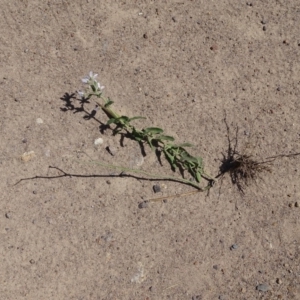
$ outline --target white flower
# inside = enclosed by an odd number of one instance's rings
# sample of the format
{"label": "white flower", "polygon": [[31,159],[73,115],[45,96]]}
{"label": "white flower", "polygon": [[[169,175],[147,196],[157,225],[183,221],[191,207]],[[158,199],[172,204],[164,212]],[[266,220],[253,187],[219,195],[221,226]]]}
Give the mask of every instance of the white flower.
{"label": "white flower", "polygon": [[87,83],[90,81],[96,81],[96,76],[97,78],[98,74],[94,74],[91,70],[89,73],[90,74],[82,78],[82,82],[86,84]]}
{"label": "white flower", "polygon": [[95,81],[97,76],[99,75],[97,74],[93,74],[93,73],[91,70],[89,73],[90,80],[91,79]]}
{"label": "white flower", "polygon": [[90,79],[89,76],[85,76],[85,77],[81,79],[82,82],[86,84],[86,82],[87,84]]}
{"label": "white flower", "polygon": [[103,90],[105,87],[106,86],[101,86],[99,82],[97,82],[97,85],[99,90]]}

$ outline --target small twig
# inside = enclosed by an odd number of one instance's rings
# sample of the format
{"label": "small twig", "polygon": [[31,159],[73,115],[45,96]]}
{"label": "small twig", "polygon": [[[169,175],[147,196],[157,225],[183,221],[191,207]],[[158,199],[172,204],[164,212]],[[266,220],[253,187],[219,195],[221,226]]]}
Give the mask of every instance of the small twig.
{"label": "small twig", "polygon": [[91,161],[93,162],[88,162],[112,169],[116,169],[121,171],[123,172],[127,172],[145,175],[146,176],[152,179],[163,180],[169,180],[178,182],[190,185],[201,191],[202,191],[206,190],[200,187],[195,183],[189,180],[181,178],[170,176],[163,176],[156,174],[149,173],[141,170],[137,170],[122,166],[118,166],[109,164],[105,164],[98,161]]}
{"label": "small twig", "polygon": [[300,151],[299,153],[286,154],[282,154],[274,156],[268,157],[265,159],[275,159],[281,157],[290,157],[300,155]]}

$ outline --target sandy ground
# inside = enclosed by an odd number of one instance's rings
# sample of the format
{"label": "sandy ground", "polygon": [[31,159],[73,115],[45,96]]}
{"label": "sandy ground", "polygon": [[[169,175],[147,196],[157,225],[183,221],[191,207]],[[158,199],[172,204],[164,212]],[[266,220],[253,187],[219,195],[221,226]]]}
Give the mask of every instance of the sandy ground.
{"label": "sandy ground", "polygon": [[[210,191],[210,195],[200,193],[163,202],[154,202],[143,208],[138,205],[147,199],[190,191],[191,187],[168,181],[151,181],[130,177],[119,177],[117,171],[101,167],[96,161],[132,167],[139,162],[141,170],[167,175],[173,175],[166,161],[162,167],[148,147],[144,158],[137,143],[127,138],[120,145],[120,136],[113,136],[110,130],[100,132],[99,126],[107,122],[107,117],[101,110],[93,117],[88,117],[96,105],[91,101],[82,106],[77,99],[68,97],[82,87],[80,79],[91,70],[97,73],[107,95],[115,102],[114,107],[119,113],[130,116],[145,116],[148,120],[135,122],[137,127],[159,126],[179,142],[193,142],[191,152],[203,158],[207,172],[214,176],[218,174],[222,158],[229,147],[224,114],[233,136],[238,125],[238,151],[246,150],[259,159],[275,155],[297,153],[300,148],[300,5],[298,0],[233,1],[135,1],[79,1],[1,0],[0,4],[1,18],[0,23],[1,150],[0,205],[1,299],[152,299],[228,300],[233,299],[300,299],[300,157],[284,157],[275,160],[272,173],[263,174],[263,179],[248,187],[242,196],[226,174]],[[153,184],[161,184],[162,191],[154,195]],[[20,159],[23,153],[34,151],[27,161]],[[105,142],[95,147],[94,140],[101,137]],[[21,178],[48,177],[22,181],[15,185]],[[107,151],[106,146],[114,150],[114,157]],[[64,172],[78,176],[61,176]]]}

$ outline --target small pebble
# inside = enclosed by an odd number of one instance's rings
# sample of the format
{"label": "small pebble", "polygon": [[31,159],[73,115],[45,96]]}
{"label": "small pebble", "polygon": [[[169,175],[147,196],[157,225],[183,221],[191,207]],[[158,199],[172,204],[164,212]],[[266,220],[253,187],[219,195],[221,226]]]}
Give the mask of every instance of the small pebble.
{"label": "small pebble", "polygon": [[112,181],[108,180],[105,182],[109,185],[112,183],[110,182]]}
{"label": "small pebble", "polygon": [[26,152],[21,155],[21,159],[23,162],[27,162],[31,160],[35,157],[35,152],[33,151],[28,151],[30,152]]}
{"label": "small pebble", "polygon": [[213,269],[218,270],[218,265],[213,265]]}
{"label": "small pebble", "polygon": [[50,157],[51,153],[50,149],[46,149],[45,152],[44,152],[46,157]]}
{"label": "small pebble", "polygon": [[256,286],[256,290],[260,291],[265,292],[269,290],[269,286],[266,284],[260,284]]}
{"label": "small pebble", "polygon": [[299,203],[297,202],[296,201],[294,205],[296,206],[294,207],[299,207]]}
{"label": "small pebble", "polygon": [[113,234],[111,232],[107,232],[107,233],[104,234],[106,235],[101,236],[101,239],[105,241],[105,242],[109,242],[113,241]]}
{"label": "small pebble", "polygon": [[232,246],[231,244],[230,250],[234,250],[238,249],[238,245],[237,244],[233,244]]}
{"label": "small pebble", "polygon": [[218,50],[218,46],[215,44],[211,46],[210,49],[210,50],[214,51]]}
{"label": "small pebble", "polygon": [[192,299],[193,300],[202,300],[202,296],[200,295],[195,295],[197,296],[193,296]]}
{"label": "small pebble", "polygon": [[276,282],[277,284],[281,284],[282,282],[282,280],[278,278],[277,277]]}
{"label": "small pebble", "polygon": [[161,191],[161,189],[160,185],[157,184],[153,186],[153,189],[155,193],[157,193]]}
{"label": "small pebble", "polygon": [[263,31],[266,31],[266,26],[263,26]]}
{"label": "small pebble", "polygon": [[36,121],[37,124],[42,124],[43,122],[44,121],[40,118],[37,118]]}
{"label": "small pebble", "polygon": [[34,264],[35,262],[34,258],[33,260],[32,258],[30,261],[31,264]]}
{"label": "small pebble", "polygon": [[103,139],[101,138],[97,138],[96,140],[95,138],[94,145],[96,146],[104,144],[103,143]]}
{"label": "small pebble", "polygon": [[148,201],[144,201],[140,203],[139,202],[138,208],[141,209],[149,207],[148,206]]}
{"label": "small pebble", "polygon": [[12,218],[11,217],[11,213],[7,212],[6,214],[5,212],[5,217],[8,219]]}

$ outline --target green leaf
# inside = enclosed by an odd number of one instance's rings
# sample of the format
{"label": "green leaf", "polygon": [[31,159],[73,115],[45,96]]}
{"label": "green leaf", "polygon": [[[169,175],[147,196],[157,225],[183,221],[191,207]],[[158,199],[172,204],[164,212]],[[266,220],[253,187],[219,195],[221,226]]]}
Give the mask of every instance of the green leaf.
{"label": "green leaf", "polygon": [[200,157],[196,157],[199,165],[201,165],[202,168],[203,165],[203,159]]}
{"label": "green leaf", "polygon": [[154,147],[152,143],[152,139],[147,138],[149,139],[147,139],[149,145],[150,145],[151,150],[154,150]]}
{"label": "green leaf", "polygon": [[128,120],[130,121],[138,119],[147,119],[145,117],[137,116],[135,117],[133,117]]}
{"label": "green leaf", "polygon": [[145,133],[156,134],[162,133],[164,131],[160,128],[152,127],[147,128],[143,129],[144,134]]}
{"label": "green leaf", "polygon": [[129,118],[126,116],[122,116],[118,118],[110,118],[107,123],[107,125],[114,123],[115,124],[119,124],[123,125],[127,123],[128,123]]}
{"label": "green leaf", "polygon": [[171,136],[164,135],[160,135],[156,137],[157,141],[158,139],[163,140],[174,141],[175,139]]}
{"label": "green leaf", "polygon": [[164,145],[163,150],[165,151],[169,151],[169,148],[170,150],[173,146],[173,144],[170,144],[168,143]]}
{"label": "green leaf", "polygon": [[104,107],[106,107],[106,108],[113,104],[115,102],[111,101],[108,97],[108,102],[105,103]]}
{"label": "green leaf", "polygon": [[175,157],[171,155],[171,154],[166,151],[164,151],[164,153],[166,157],[169,161],[172,167],[175,168],[175,166],[174,161]]}
{"label": "green leaf", "polygon": [[133,133],[131,133],[136,141],[141,142],[144,138],[143,132],[138,130],[133,127],[132,132]]}
{"label": "green leaf", "polygon": [[108,125],[113,124],[111,123],[117,124],[117,119],[113,118],[110,118],[107,122],[106,124]]}
{"label": "green leaf", "polygon": [[118,118],[118,121],[122,124],[128,123],[129,121],[129,117],[125,116],[120,116],[122,117]]}
{"label": "green leaf", "polygon": [[197,182],[200,182],[201,180],[201,175],[198,171],[196,174],[196,178]]}
{"label": "green leaf", "polygon": [[183,150],[184,151],[181,151],[180,155],[182,159],[188,161],[193,162],[197,162],[197,159],[190,155],[187,151]]}
{"label": "green leaf", "polygon": [[193,147],[195,145],[188,143],[185,143],[181,144],[175,146],[179,148],[189,147]]}

